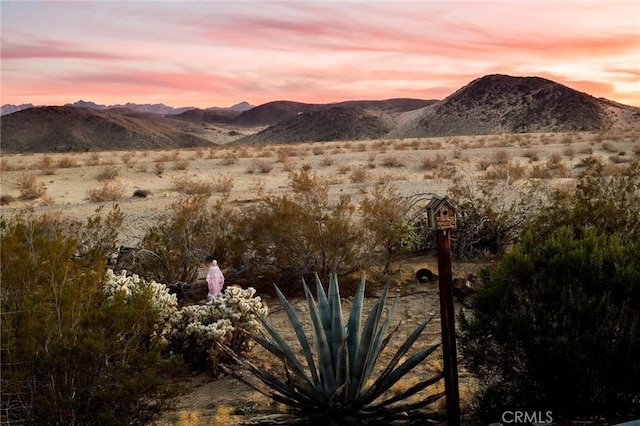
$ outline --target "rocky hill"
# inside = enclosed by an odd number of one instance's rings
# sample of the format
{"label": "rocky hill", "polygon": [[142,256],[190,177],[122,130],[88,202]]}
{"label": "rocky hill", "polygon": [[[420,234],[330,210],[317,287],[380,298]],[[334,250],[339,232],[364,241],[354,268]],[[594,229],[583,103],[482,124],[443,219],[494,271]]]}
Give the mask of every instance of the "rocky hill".
{"label": "rocky hill", "polygon": [[143,149],[171,147],[187,147],[211,145],[206,139],[190,134],[167,122],[162,122],[162,117],[129,111],[109,110],[102,111],[88,108],[64,106],[60,107],[40,107],[25,109],[2,117],[0,121],[0,130],[2,138],[2,150],[9,152],[86,151],[91,150]]}
{"label": "rocky hill", "polygon": [[258,133],[239,139],[237,143],[257,143],[261,142],[278,143],[345,140],[373,139],[383,137],[391,130],[390,124],[381,118],[361,109],[335,106],[319,110],[300,113],[292,118],[278,122]]}
{"label": "rocky hill", "polygon": [[556,132],[602,130],[625,124],[619,122],[618,118],[628,119],[631,125],[640,123],[640,108],[626,106],[602,99],[598,99],[555,82],[537,77],[514,77],[503,75],[490,75],[475,80],[443,100],[425,108],[418,113],[407,114],[399,126],[390,132],[390,136],[401,137],[412,137],[537,132]]}
{"label": "rocky hill", "polygon": [[219,143],[276,143],[414,137],[540,132],[586,131],[625,128],[640,129],[640,108],[624,105],[583,93],[552,81],[536,77],[514,77],[503,75],[489,75],[473,81],[443,100],[397,99],[366,101],[348,101],[330,104],[312,104],[289,101],[274,101],[253,108],[247,103],[238,104],[236,108],[191,109],[178,114],[152,114],[139,109],[121,108],[103,110],[70,106],[29,108],[3,116],[1,122],[2,149],[7,152],[27,152],[87,150],[141,149],[200,146],[208,146]]}
{"label": "rocky hill", "polygon": [[248,122],[272,125],[266,129],[256,134],[239,139],[238,143],[264,142],[269,143],[284,143],[300,141],[323,141],[368,139],[383,137],[396,126],[401,114],[435,103],[435,100],[406,99],[390,99],[386,100],[348,101],[331,104],[306,104],[278,101],[257,107],[238,116],[234,123],[239,124]]}

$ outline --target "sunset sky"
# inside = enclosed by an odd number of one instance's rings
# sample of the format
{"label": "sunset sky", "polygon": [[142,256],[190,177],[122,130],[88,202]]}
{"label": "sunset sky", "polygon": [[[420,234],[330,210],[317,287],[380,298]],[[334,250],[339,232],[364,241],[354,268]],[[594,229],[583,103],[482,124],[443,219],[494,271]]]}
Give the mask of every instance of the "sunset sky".
{"label": "sunset sky", "polygon": [[624,1],[595,0],[547,1],[342,1],[1,1],[1,104],[60,105],[82,99],[108,105],[129,102],[201,107],[230,106],[243,100],[255,105],[275,100],[323,103],[346,100],[400,98],[442,99],[474,79],[489,74],[544,77],[596,96],[640,107],[640,0]]}

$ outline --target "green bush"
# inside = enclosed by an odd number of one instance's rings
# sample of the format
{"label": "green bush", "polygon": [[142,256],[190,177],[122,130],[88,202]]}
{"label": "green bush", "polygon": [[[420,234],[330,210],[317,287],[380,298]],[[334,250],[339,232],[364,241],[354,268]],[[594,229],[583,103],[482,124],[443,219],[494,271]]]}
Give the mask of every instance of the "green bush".
{"label": "green bush", "polygon": [[[3,419],[38,424],[128,424],[148,421],[164,405],[174,388],[167,379],[178,370],[174,360],[164,360],[161,356],[162,346],[152,337],[156,331],[159,311],[151,304],[152,294],[143,290],[127,300],[124,296],[110,297],[104,292],[106,281],[104,249],[105,238],[100,233],[112,230],[110,220],[91,218],[83,228],[74,225],[71,229],[53,216],[21,217],[1,223],[2,328],[1,351],[1,386]],[[78,253],[79,239],[70,237],[73,229],[90,243],[84,253]]]}
{"label": "green bush", "polygon": [[209,256],[214,256],[221,264],[234,259],[234,241],[238,239],[233,211],[225,206],[222,201],[210,202],[208,197],[196,197],[186,199],[173,204],[170,213],[162,217],[148,229],[141,242],[141,254],[138,265],[130,271],[169,285],[180,281],[192,284],[196,282],[199,268]]}
{"label": "green bush", "polygon": [[355,219],[355,206],[350,197],[344,196],[336,200],[330,200],[328,193],[328,184],[314,174],[307,171],[292,172],[290,184],[292,194],[277,196],[265,196],[259,204],[248,209],[244,213],[243,233],[247,250],[244,263],[253,276],[261,275],[267,278],[267,283],[276,279],[287,284],[298,283],[301,276],[309,277],[315,272],[322,274],[328,274],[335,271],[342,276],[348,275],[370,265],[371,254],[374,249],[368,242],[366,231]]}
{"label": "green bush", "polygon": [[640,163],[635,163],[624,169],[622,173],[615,175],[608,175],[605,167],[595,159],[590,157],[584,161],[586,167],[576,186],[575,191],[558,190],[552,194],[550,203],[535,216],[527,227],[535,235],[543,239],[560,226],[568,226],[578,232],[584,227],[591,226],[604,232],[609,235],[618,234],[623,242],[640,240]]}
{"label": "green bush", "polygon": [[592,227],[582,227],[578,232],[572,227],[561,227],[542,241],[528,234],[524,241],[503,259],[495,271],[483,270],[484,285],[476,291],[472,316],[461,315],[461,350],[464,361],[471,371],[477,374],[484,386],[479,403],[479,412],[488,421],[495,421],[504,409],[535,410],[551,410],[556,420],[573,416],[604,415],[611,417],[632,413],[640,414],[640,339],[640,243],[638,239],[624,243],[619,235],[609,235]]}

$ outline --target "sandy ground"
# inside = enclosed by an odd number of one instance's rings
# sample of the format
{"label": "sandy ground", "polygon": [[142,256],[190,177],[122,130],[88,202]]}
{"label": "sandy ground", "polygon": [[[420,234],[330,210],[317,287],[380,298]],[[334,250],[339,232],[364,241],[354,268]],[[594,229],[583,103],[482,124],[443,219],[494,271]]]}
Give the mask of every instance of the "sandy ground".
{"label": "sandy ground", "polygon": [[[228,200],[241,206],[259,199],[263,194],[287,192],[288,171],[302,168],[310,170],[330,180],[332,195],[349,194],[357,197],[368,192],[379,182],[392,182],[401,194],[432,193],[444,195],[451,183],[452,173],[462,174],[472,180],[486,177],[508,166],[513,168],[509,179],[522,182],[535,178],[542,185],[568,185],[579,172],[579,164],[590,155],[598,157],[613,169],[640,158],[640,131],[605,133],[530,134],[316,143],[236,147],[232,146],[183,150],[153,151],[126,151],[16,155],[2,153],[0,183],[0,216],[6,218],[24,211],[57,212],[75,218],[90,216],[101,206],[119,205],[126,217],[118,244],[135,246],[149,225],[174,202],[187,196],[177,183],[184,181],[216,183],[218,188],[213,197],[228,196]],[[231,377],[212,378],[206,374],[193,375],[186,384],[188,392],[176,400],[173,408],[158,421],[159,425],[237,424],[259,414],[280,409]],[[420,322],[433,316],[421,345],[439,341],[439,314],[437,286],[416,283],[414,273],[421,267],[437,268],[433,258],[413,258],[402,262],[392,294],[401,296],[395,319],[404,321],[399,334],[407,335]],[[95,202],[90,200],[91,193],[111,184],[123,192],[117,201]],[[473,379],[461,371],[461,395],[464,407],[473,395]],[[276,301],[269,300],[271,322],[286,329],[285,318]],[[478,265],[455,263],[453,276],[463,276],[478,269]],[[43,193],[35,199],[24,198],[26,183],[29,179]],[[439,368],[437,357],[432,357],[420,374]],[[268,363],[274,360],[256,350],[251,356],[258,362]],[[132,196],[137,189],[147,191],[151,194],[145,198]],[[547,171],[549,176],[537,179]]]}

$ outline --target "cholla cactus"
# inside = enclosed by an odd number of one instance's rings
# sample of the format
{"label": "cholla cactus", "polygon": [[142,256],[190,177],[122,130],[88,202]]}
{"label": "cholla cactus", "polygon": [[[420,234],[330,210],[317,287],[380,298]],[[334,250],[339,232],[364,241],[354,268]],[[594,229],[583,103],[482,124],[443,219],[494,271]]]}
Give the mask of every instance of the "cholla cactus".
{"label": "cholla cactus", "polygon": [[227,287],[222,296],[217,297],[203,305],[184,306],[171,317],[171,330],[167,335],[171,348],[175,351],[184,354],[186,361],[196,368],[208,365],[214,375],[218,374],[218,363],[227,356],[220,349],[218,343],[229,347],[241,353],[247,352],[251,347],[251,341],[250,335],[257,332],[261,324],[259,318],[268,315],[268,308],[262,301],[260,297],[255,297],[255,289],[251,288],[243,289],[236,287]]}
{"label": "cholla cactus", "polygon": [[127,303],[134,294],[146,291],[150,292],[151,296],[150,298],[151,306],[159,312],[159,329],[160,333],[164,333],[168,322],[171,317],[177,310],[177,298],[175,294],[169,294],[168,288],[165,284],[159,283],[153,280],[145,280],[134,274],[127,277],[127,271],[123,270],[117,275],[110,269],[106,270],[107,282],[104,291],[109,300],[113,300],[117,295],[122,294]]}

